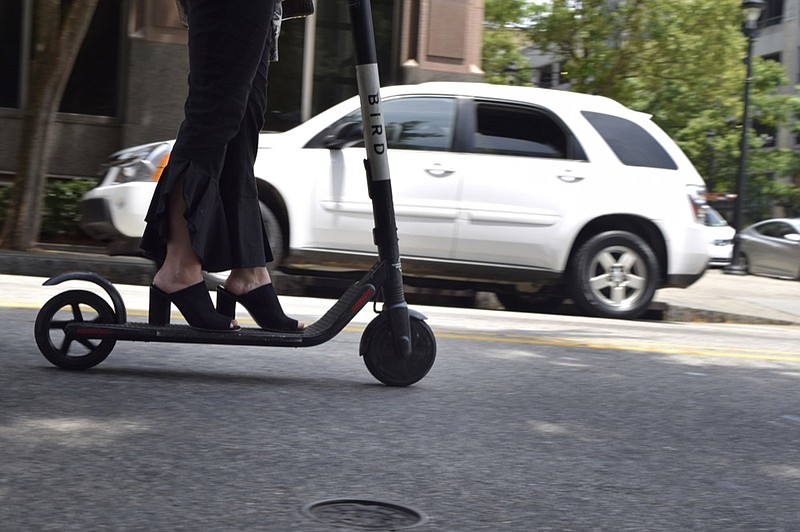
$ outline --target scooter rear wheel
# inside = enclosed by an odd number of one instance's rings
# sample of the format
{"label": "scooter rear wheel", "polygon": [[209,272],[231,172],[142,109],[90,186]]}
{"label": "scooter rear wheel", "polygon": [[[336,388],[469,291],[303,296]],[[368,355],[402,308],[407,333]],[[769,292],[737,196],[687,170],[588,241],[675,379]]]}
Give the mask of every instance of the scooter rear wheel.
{"label": "scooter rear wheel", "polygon": [[360,352],[370,373],[381,382],[390,386],[408,386],[421,380],[431,369],[435,360],[436,350],[436,343],[434,335],[429,326],[421,319],[411,316],[410,321],[412,351],[407,357],[399,358],[394,353],[390,322],[386,314],[379,314],[367,327],[362,336]]}
{"label": "scooter rear wheel", "polygon": [[53,364],[61,368],[73,370],[82,370],[90,368],[102,362],[110,353],[117,341],[110,339],[97,340],[81,339],[70,339],[64,332],[65,327],[72,323],[115,323],[115,315],[113,309],[103,298],[92,292],[81,290],[71,290],[56,295],[45,303],[37,315],[34,327],[34,332],[36,343],[44,357]]}

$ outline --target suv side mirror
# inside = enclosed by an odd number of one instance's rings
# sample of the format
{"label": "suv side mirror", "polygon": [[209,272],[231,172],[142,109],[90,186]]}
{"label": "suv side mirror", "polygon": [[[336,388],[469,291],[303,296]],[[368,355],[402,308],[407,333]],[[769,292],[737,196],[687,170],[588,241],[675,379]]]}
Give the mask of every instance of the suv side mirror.
{"label": "suv side mirror", "polygon": [[348,122],[340,125],[329,135],[325,139],[323,143],[326,148],[331,149],[341,149],[352,146],[363,141],[363,128],[361,123],[357,122]]}

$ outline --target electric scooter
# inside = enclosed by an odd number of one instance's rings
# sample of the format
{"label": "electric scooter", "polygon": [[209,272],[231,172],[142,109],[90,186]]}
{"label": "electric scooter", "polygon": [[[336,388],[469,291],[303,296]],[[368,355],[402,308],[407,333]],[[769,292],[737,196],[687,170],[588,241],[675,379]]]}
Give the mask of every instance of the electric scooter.
{"label": "electric scooter", "polygon": [[79,370],[95,367],[109,355],[117,341],[159,342],[278,347],[307,347],[319,345],[333,338],[372,300],[377,315],[363,331],[359,350],[370,373],[382,383],[392,386],[408,386],[422,379],[432,367],[436,353],[435,338],[423,315],[408,308],[404,295],[400,256],[387,154],[371,5],[369,0],[347,0],[355,43],[357,85],[361,103],[363,135],[367,154],[365,166],[369,195],[373,203],[374,237],[379,255],[376,264],[348,289],[322,317],[301,331],[291,332],[276,332],[247,327],[231,332],[204,331],[180,324],[154,325],[149,322],[129,322],[121,295],[111,282],[93,272],[69,272],[50,278],[43,284],[48,286],[74,280],[92,282],[105,291],[113,306],[95,292],[86,290],[69,290],[58,294],[47,301],[39,311],[34,326],[35,340],[41,352],[48,361],[61,368]]}

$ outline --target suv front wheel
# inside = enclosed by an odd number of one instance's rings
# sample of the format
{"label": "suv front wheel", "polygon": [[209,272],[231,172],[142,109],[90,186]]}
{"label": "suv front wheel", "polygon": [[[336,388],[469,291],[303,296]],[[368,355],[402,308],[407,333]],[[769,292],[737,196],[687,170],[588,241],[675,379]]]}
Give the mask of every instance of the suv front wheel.
{"label": "suv front wheel", "polygon": [[568,279],[575,304],[588,314],[599,317],[629,319],[636,318],[645,312],[653,298],[658,282],[658,260],[650,247],[640,236],[624,231],[609,231],[594,236],[582,244],[573,257]]}

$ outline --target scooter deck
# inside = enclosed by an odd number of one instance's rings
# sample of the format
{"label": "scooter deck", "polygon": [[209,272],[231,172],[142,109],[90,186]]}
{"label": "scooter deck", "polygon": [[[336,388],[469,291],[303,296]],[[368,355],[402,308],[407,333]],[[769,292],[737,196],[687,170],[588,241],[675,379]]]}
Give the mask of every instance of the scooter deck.
{"label": "scooter deck", "polygon": [[177,325],[155,326],[145,322],[108,323],[82,322],[70,323],[64,327],[64,332],[67,337],[77,340],[86,339],[105,340],[103,339],[134,341],[263,346],[290,347],[308,347],[324,343],[339,333],[374,296],[376,289],[373,284],[359,282],[350,286],[338,301],[318,320],[301,331],[271,331],[253,327],[240,329],[235,331],[216,331],[196,329],[186,325]]}

